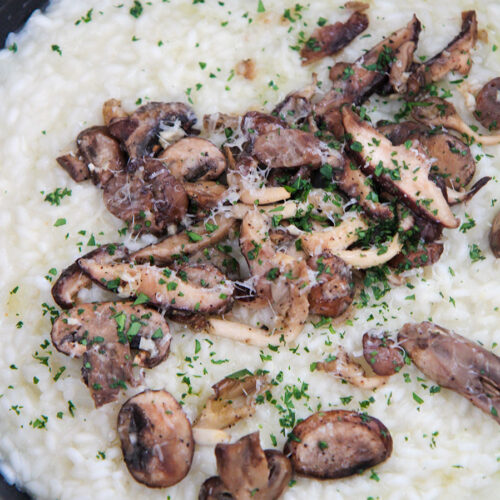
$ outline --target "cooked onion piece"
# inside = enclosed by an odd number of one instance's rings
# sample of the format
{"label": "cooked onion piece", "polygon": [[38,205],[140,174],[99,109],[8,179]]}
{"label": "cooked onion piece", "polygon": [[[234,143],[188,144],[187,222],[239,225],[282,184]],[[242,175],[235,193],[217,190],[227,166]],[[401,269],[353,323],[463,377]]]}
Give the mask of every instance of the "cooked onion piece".
{"label": "cooked onion piece", "polygon": [[122,407],[118,415],[118,430],[125,462],[130,473],[137,481],[150,487],[159,488],[169,487],[181,481],[188,473],[191,466],[194,450],[194,443],[190,424],[181,407],[171,394],[163,390],[155,391],[147,390],[130,398]]}

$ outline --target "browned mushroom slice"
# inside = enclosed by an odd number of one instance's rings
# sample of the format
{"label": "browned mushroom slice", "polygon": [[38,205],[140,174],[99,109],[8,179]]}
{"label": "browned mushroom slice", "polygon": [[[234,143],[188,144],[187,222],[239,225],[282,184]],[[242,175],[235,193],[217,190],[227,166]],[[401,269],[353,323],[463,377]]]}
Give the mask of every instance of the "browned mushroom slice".
{"label": "browned mushroom slice", "polygon": [[94,337],[94,340],[89,342],[83,355],[83,359],[82,376],[84,383],[88,386],[96,408],[100,407],[116,400],[121,389],[127,390],[128,385],[135,386],[136,382],[133,376],[132,369],[132,362],[130,354],[130,347],[127,342],[124,344],[118,341],[118,337],[112,340],[99,340],[103,337]]}
{"label": "browned mushroom slice", "polygon": [[[222,484],[230,495],[228,498],[247,500],[253,499],[262,500],[277,500],[286,488],[292,476],[292,468],[290,462],[283,454],[276,450],[269,450],[263,451],[260,444],[259,433],[255,432],[244,437],[232,444],[218,444],[215,449],[217,468]],[[200,498],[215,498],[209,496],[205,497],[200,495]]]}
{"label": "browned mushroom slice", "polygon": [[300,53],[303,65],[309,64],[324,57],[335,54],[341,50],[368,27],[369,21],[367,16],[361,12],[355,11],[345,23],[339,22],[332,25],[326,25],[316,28],[309,39],[305,44]]}
{"label": "browned mushroom slice", "polygon": [[231,246],[227,249],[222,245],[218,245],[213,247],[208,247],[196,253],[189,257],[189,262],[191,265],[210,264],[217,268],[232,281],[236,281],[241,280],[240,267],[238,261],[230,255]]}
{"label": "browned mushroom slice", "polygon": [[223,379],[212,386],[214,394],[208,398],[203,409],[194,426],[195,436],[197,443],[196,433],[198,429],[223,429],[231,426],[240,420],[252,416],[255,412],[255,400],[258,395],[263,393],[268,387],[268,383],[265,376],[255,376],[244,370],[245,374],[241,378],[238,371],[235,375]]}
{"label": "browned mushroom slice", "polygon": [[421,87],[440,80],[450,71],[458,72],[463,75],[467,75],[471,67],[471,50],[476,45],[478,31],[476,15],[475,11],[466,11],[462,13],[462,25],[460,33],[439,53],[424,63],[418,66],[408,80],[408,90],[414,95],[418,93]]}
{"label": "browned mushroom slice", "polygon": [[381,336],[372,331],[364,334],[362,339],[363,347],[363,354],[366,361],[370,366],[375,374],[383,376],[389,376],[399,372],[404,365],[404,352],[402,348],[395,346],[395,342],[384,334]]}
{"label": "browned mushroom slice", "polygon": [[203,181],[216,179],[223,173],[226,167],[226,159],[220,150],[208,140],[196,137],[188,137],[179,140],[168,148],[157,157],[166,164],[171,174],[176,178],[180,180],[195,181],[199,180]]}
{"label": "browned mushroom slice", "polygon": [[399,272],[419,267],[424,267],[433,264],[439,260],[443,251],[444,247],[442,243],[432,242],[423,246],[423,248],[411,251],[403,252],[399,254],[389,261],[389,266],[395,268]]}
{"label": "browned mushroom slice", "polygon": [[500,423],[500,358],[477,344],[462,336],[429,322],[414,324],[405,324],[398,334],[399,341],[417,367],[428,377],[443,387],[450,389],[465,397],[472,403]]}
{"label": "browned mushroom slice", "polygon": [[149,155],[152,151],[153,146],[158,142],[159,135],[164,128],[178,124],[185,132],[189,132],[197,121],[196,116],[191,108],[184,104],[176,102],[172,103],[151,102],[136,109],[133,113],[126,117],[113,118],[109,124],[110,133],[115,137],[123,142],[128,153],[133,158],[138,158]]}
{"label": "browned mushroom slice", "polygon": [[410,41],[417,43],[421,27],[419,20],[414,15],[410,23],[382,41],[352,64],[338,63],[333,67],[330,73],[330,78],[333,82],[333,88],[313,107],[317,117],[324,121],[327,127],[340,137],[343,133],[342,121],[340,113],[341,107],[347,103],[361,104],[365,100],[387,79],[387,73],[393,59],[394,52],[403,44]]}
{"label": "browned mushroom slice", "polygon": [[445,182],[448,187],[458,189],[466,186],[472,179],[476,170],[476,165],[469,146],[451,134],[443,132],[436,133],[424,126],[413,122],[401,122],[403,123],[387,125],[379,128],[378,130],[386,135],[393,145],[399,145],[405,143],[411,148],[413,140],[417,140],[423,145],[427,152],[429,157],[435,159],[434,165],[430,168],[444,177]]}
{"label": "browned mushroom slice", "polygon": [[248,111],[243,117],[241,125],[242,130],[252,141],[261,134],[269,133],[274,130],[287,128],[287,123],[280,119],[279,117],[256,111]]}
{"label": "browned mushroom slice", "polygon": [[208,209],[217,206],[221,201],[226,193],[227,188],[228,187],[213,181],[198,181],[194,182],[185,182],[182,184],[190,201],[196,205],[196,207],[203,209]]}
{"label": "browned mushroom slice", "polygon": [[[90,287],[92,281],[87,277],[76,263],[74,263],[66,269],[65,268],[54,284],[51,291],[55,302],[63,309],[68,309],[75,305],[78,293],[81,289]],[[108,244],[90,252],[83,256],[83,258],[92,258],[99,262],[107,263],[115,261],[123,260],[128,258],[128,251],[122,244]]]}
{"label": "browned mushroom slice", "polygon": [[476,108],[474,114],[480,123],[489,130],[496,130],[500,129],[500,103],[499,99],[500,83],[500,78],[497,77],[486,83],[476,97]]}
{"label": "browned mushroom slice", "polygon": [[171,394],[164,390],[155,391],[147,390],[130,398],[122,407],[119,412],[117,425],[124,459],[128,469],[135,480],[150,487],[161,488],[168,487],[178,483],[187,475],[191,466],[194,450],[194,443],[190,424],[181,407]]}
{"label": "browned mushroom slice", "polygon": [[146,368],[152,368],[162,362],[168,355],[171,337],[168,324],[160,313],[143,305],[135,305],[130,302],[107,302],[98,304],[82,304],[62,313],[53,324],[51,335],[52,341],[57,350],[67,355],[78,358],[85,353],[87,345],[91,344],[97,338],[102,338],[106,341],[119,341],[138,350],[138,354],[133,358],[133,363]]}
{"label": "browned mushroom slice", "polygon": [[189,280],[186,270],[182,269],[177,272],[167,268],[138,264],[100,264],[92,259],[79,259],[78,264],[95,282],[107,288],[118,292],[121,297],[134,297],[144,294],[149,297],[149,303],[167,309],[172,309],[211,314],[222,313],[227,311],[231,306],[234,287],[216,267],[208,265],[204,266],[204,270],[196,272],[192,269],[193,281]]}
{"label": "browned mushroom slice", "polygon": [[271,168],[294,168],[307,165],[313,168],[319,168],[322,164],[327,163],[333,167],[341,167],[343,164],[342,156],[336,151],[331,149],[312,134],[298,129],[276,129],[258,136],[254,142],[253,151],[254,156],[262,163]]}
{"label": "browned mushroom slice", "polygon": [[316,257],[312,257],[307,260],[307,264],[309,268],[317,272],[315,285],[311,289],[308,297],[310,308],[310,313],[331,317],[336,317],[345,312],[352,302],[355,290],[350,267],[343,262],[340,258],[326,254]]}
{"label": "browned mushroom slice", "polygon": [[334,172],[334,178],[338,183],[339,189],[348,195],[348,196],[357,200],[366,213],[377,219],[386,220],[391,219],[395,216],[389,206],[385,205],[378,201],[378,196],[373,189],[371,185],[371,181],[365,176],[353,161],[346,159],[343,167],[340,172]]}
{"label": "browned mushroom slice", "polygon": [[103,119],[106,127],[110,124],[112,120],[128,117],[128,113],[123,110],[121,101],[113,98],[104,102],[102,110]]}
{"label": "browned mushroom slice", "polygon": [[391,66],[389,77],[389,84],[396,93],[403,94],[407,92],[407,84],[410,74],[409,70],[413,63],[413,56],[416,49],[417,45],[414,41],[408,41],[401,45],[396,51],[394,56],[395,58]]}
{"label": "browned mushroom slice", "polygon": [[84,130],[77,136],[76,143],[81,157],[86,163],[89,169],[92,180],[97,185],[102,187],[116,174],[124,171],[126,160],[120,148],[119,142],[109,134],[107,127],[99,126],[95,126]]}
{"label": "browned mushroom slice", "polygon": [[430,97],[420,103],[419,107],[414,107],[412,111],[412,117],[416,120],[423,123],[437,127],[440,126],[457,131],[470,138],[484,145],[494,145],[500,143],[500,135],[480,135],[473,130],[465,123],[459,115],[453,104],[443,99],[436,97]]}
{"label": "browned mushroom slice", "polygon": [[75,182],[81,182],[90,178],[90,171],[86,163],[70,153],[59,157],[56,160],[61,167],[68,173]]}
{"label": "browned mushroom slice", "polygon": [[203,125],[207,132],[211,135],[216,132],[223,132],[227,129],[234,131],[238,129],[240,124],[241,118],[239,115],[231,115],[223,113],[219,112],[203,116]]}
{"label": "browned mushroom slice", "polygon": [[316,363],[316,369],[330,373],[348,382],[357,387],[369,390],[377,389],[387,383],[389,377],[376,374],[368,376],[362,366],[356,361],[340,346],[335,356],[331,356],[329,360]]}
{"label": "browned mushroom slice", "polygon": [[235,219],[231,218],[227,218],[222,214],[206,220],[193,226],[187,231],[168,237],[157,243],[143,248],[130,255],[131,259],[139,263],[146,262],[150,262],[159,265],[164,265],[169,264],[182,255],[191,255],[208,247],[216,244],[226,237],[235,226]]}
{"label": "browned mushroom slice", "polygon": [[293,438],[288,441],[285,447],[285,454],[290,457],[295,472],[311,477],[326,479],[340,478],[352,475],[362,470],[376,465],[386,460],[392,452],[392,438],[387,428],[376,418],[366,415],[344,410],[333,410],[331,411],[315,413],[297,425],[293,430]]}
{"label": "browned mushroom slice", "polygon": [[313,72],[313,79],[312,83],[301,90],[288,94],[285,99],[274,108],[272,114],[279,117],[290,126],[293,126],[307,118],[311,113],[312,109],[311,100],[314,96],[317,90],[317,75]]}
{"label": "browned mushroom slice", "polygon": [[169,224],[180,222],[187,212],[188,198],[182,185],[176,178],[171,175],[165,165],[160,161],[150,158],[145,158],[136,164],[136,170],[132,173],[121,173],[112,177],[105,186],[103,195],[106,206],[112,214],[128,223],[131,227],[134,233],[147,232],[160,235],[165,232]]}
{"label": "browned mushroom slice", "polygon": [[494,256],[497,258],[500,258],[500,213],[497,213],[492,222],[492,225],[490,229],[489,238],[490,247]]}
{"label": "browned mushroom slice", "polygon": [[390,191],[398,195],[404,203],[414,211],[430,220],[441,224],[446,227],[453,228],[457,227],[459,222],[454,216],[440,188],[429,179],[431,162],[418,144],[408,150],[405,146],[393,146],[391,142],[367,123],[361,121],[357,115],[346,106],[342,111],[344,127],[352,137],[352,147],[360,157],[366,172],[374,175],[377,181],[386,187]]}

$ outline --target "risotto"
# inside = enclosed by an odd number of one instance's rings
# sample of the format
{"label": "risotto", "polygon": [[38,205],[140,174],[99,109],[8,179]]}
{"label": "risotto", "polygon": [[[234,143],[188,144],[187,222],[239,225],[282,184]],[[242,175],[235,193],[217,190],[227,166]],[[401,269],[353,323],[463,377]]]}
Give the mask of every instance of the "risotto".
{"label": "risotto", "polygon": [[[0,134],[0,201],[2,304],[1,326],[3,341],[0,357],[0,469],[6,478],[39,499],[188,499],[197,498],[201,483],[217,472],[213,446],[197,446],[189,474],[179,483],[165,490],[150,489],[134,481],[124,463],[116,426],[118,411],[127,398],[141,390],[136,387],[123,392],[118,401],[96,409],[81,376],[81,362],[58,353],[50,342],[51,320],[58,315],[50,291],[58,273],[80,256],[107,242],[124,242],[132,251],[157,240],[148,234],[136,238],[122,229],[124,224],[107,211],[99,190],[87,183],[75,184],[54,159],[73,149],[74,139],[82,129],[102,122],[102,103],[111,98],[120,99],[127,110],[152,101],[179,101],[190,105],[200,120],[206,113],[242,114],[249,110],[270,112],[286,95],[311,83],[313,70],[327,86],[329,69],[335,61],[353,61],[416,14],[423,26],[416,55],[423,60],[441,50],[460,30],[461,11],[475,9],[481,31],[467,79],[450,73],[436,88],[452,102],[467,123],[473,123],[474,96],[486,82],[500,74],[500,6],[494,2],[458,0],[444,7],[427,0],[376,0],[369,2],[369,27],[340,53],[304,67],[297,49],[319,24],[345,21],[350,14],[340,1],[317,0],[307,4],[274,0],[255,1],[169,0],[109,2],[53,0],[44,13],[36,12],[21,33],[11,35],[0,55],[0,112],[4,122]],[[325,321],[313,317],[293,344],[279,347],[248,346],[172,324],[171,355],[162,363],[145,373],[143,388],[168,390],[194,422],[216,382],[239,369],[266,370],[273,381],[272,400],[258,404],[254,415],[237,423],[231,430],[233,440],[258,430],[263,447],[283,449],[294,423],[320,409],[365,411],[385,424],[393,438],[393,454],[381,465],[345,479],[323,481],[296,476],[283,496],[287,500],[309,498],[493,498],[500,487],[500,436],[497,423],[458,394],[435,385],[412,365],[407,365],[376,391],[363,390],[315,369],[315,363],[334,354],[339,346],[356,355],[361,354],[361,336],[371,328],[393,332],[408,322],[432,321],[461,334],[499,355],[496,330],[499,320],[500,264],[489,250],[488,235],[500,195],[497,176],[499,146],[470,146],[478,166],[474,181],[486,175],[493,178],[473,199],[452,209],[461,222],[459,230],[444,229],[442,257],[434,265],[407,271],[405,283],[384,292],[370,290],[365,300],[356,300],[349,316]],[[364,105],[373,122],[393,117],[403,103],[374,94]],[[96,292],[82,291],[88,302],[97,298]],[[241,312],[241,320],[252,321],[251,312]]]}

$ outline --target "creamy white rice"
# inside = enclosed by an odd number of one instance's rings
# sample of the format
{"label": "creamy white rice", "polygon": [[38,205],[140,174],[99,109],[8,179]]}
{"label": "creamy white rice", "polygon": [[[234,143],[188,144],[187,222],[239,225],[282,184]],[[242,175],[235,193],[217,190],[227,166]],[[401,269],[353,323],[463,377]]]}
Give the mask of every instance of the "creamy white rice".
{"label": "creamy white rice", "polygon": [[[0,51],[0,208],[1,344],[0,365],[0,467],[3,473],[39,499],[194,499],[202,482],[216,471],[213,447],[197,447],[191,471],[181,483],[167,490],[151,490],[133,481],[123,462],[115,424],[118,410],[128,395],[97,410],[80,376],[81,362],[65,357],[48,344],[51,325],[43,303],[53,306],[50,278],[90,248],[91,235],[99,243],[122,240],[117,231],[124,225],[104,208],[101,192],[88,183],[75,184],[55,162],[55,157],[72,149],[74,139],[81,128],[101,122],[101,104],[111,96],[122,100],[126,109],[133,109],[137,100],[191,101],[198,116],[215,111],[240,113],[248,109],[270,109],[288,93],[309,83],[313,69],[326,84],[331,57],[311,67],[302,67],[295,46],[300,30],[309,36],[321,16],[333,22],[349,17],[339,1],[315,0],[297,12],[296,1],[263,0],[265,12],[257,13],[258,1],[160,1],[142,2],[143,12],[137,19],[130,14],[133,1],[53,0],[45,13],[35,12],[23,32],[9,37],[6,50]],[[494,178],[472,201],[453,210],[464,221],[466,212],[476,223],[468,232],[444,231],[444,253],[437,265],[413,272],[407,286],[395,288],[372,306],[353,310],[350,322],[336,321],[331,328],[307,326],[293,349],[280,347],[279,352],[242,345],[177,328],[168,361],[145,373],[145,387],[166,389],[183,402],[187,415],[193,421],[215,382],[241,368],[268,370],[278,382],[271,391],[279,403],[292,386],[305,389],[300,398],[292,397],[296,419],[306,417],[319,408],[363,409],[384,422],[392,434],[395,449],[389,460],[374,469],[343,480],[319,481],[297,477],[284,499],[341,498],[494,498],[500,487],[500,436],[498,424],[459,395],[446,390],[430,394],[430,382],[414,367],[406,367],[383,388],[371,393],[340,382],[327,374],[310,371],[311,363],[325,358],[339,344],[359,355],[362,333],[373,327],[394,331],[406,322],[431,320],[475,340],[499,355],[498,341],[500,264],[489,251],[487,236],[500,194],[497,176],[499,147],[471,148],[481,157],[475,179],[487,174]],[[500,75],[500,23],[500,3],[460,0],[443,4],[422,0],[379,0],[370,3],[368,37],[359,37],[333,60],[352,60],[393,30],[406,24],[415,11],[424,26],[417,55],[434,55],[459,31],[461,10],[476,9],[480,28],[488,30],[488,42],[478,42],[470,75],[462,86],[447,83],[438,86],[453,90],[452,101],[470,124],[472,94],[491,78]],[[269,403],[258,405],[255,416],[233,427],[234,439],[258,429],[264,446],[271,447],[274,435],[280,449],[287,439],[280,432],[279,411]],[[373,97],[368,107],[374,121],[399,107],[400,103],[383,104],[384,99]],[[232,72],[239,61],[249,58],[256,62],[256,79],[249,81]],[[56,207],[44,201],[44,196],[59,187],[73,191]],[[486,258],[473,263],[468,251],[476,243]],[[286,8],[296,22],[281,19]],[[197,338],[202,349],[195,353]]]}

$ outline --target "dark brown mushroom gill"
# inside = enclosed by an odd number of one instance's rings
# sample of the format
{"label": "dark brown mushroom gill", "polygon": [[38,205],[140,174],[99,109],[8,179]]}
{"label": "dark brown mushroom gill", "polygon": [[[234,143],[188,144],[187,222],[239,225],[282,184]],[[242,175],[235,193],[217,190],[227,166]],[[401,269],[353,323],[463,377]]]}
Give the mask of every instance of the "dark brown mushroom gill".
{"label": "dark brown mushroom gill", "polygon": [[477,344],[462,336],[429,322],[415,324],[409,323],[404,325],[398,335],[398,341],[408,354],[417,367],[428,377],[443,387],[450,389],[465,397],[473,404],[500,423],[500,358]]}
{"label": "dark brown mushroom gill", "polygon": [[181,481],[189,472],[193,458],[194,444],[191,426],[181,407],[171,394],[163,390],[157,391],[147,390],[130,398],[122,407],[118,415],[118,428],[124,459],[129,471],[137,481],[150,487],[159,488],[169,487]]}

